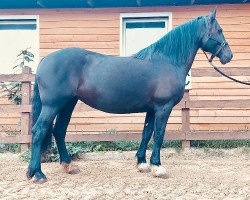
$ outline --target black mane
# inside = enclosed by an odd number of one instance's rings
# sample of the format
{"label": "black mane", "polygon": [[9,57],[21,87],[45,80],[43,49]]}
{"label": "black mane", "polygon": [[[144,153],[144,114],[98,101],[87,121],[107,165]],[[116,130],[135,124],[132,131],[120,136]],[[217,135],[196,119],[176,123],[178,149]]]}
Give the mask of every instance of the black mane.
{"label": "black mane", "polygon": [[160,39],[154,43],[147,47],[141,50],[137,53],[132,56],[135,58],[144,59],[148,58],[149,59],[155,54],[157,53],[169,58],[170,59],[175,63],[184,61],[188,59],[187,56],[188,56],[187,51],[190,47],[190,42],[193,43],[197,42],[197,36],[196,38],[199,23],[198,23],[200,19],[205,20],[202,16],[192,20],[179,26],[172,30]]}

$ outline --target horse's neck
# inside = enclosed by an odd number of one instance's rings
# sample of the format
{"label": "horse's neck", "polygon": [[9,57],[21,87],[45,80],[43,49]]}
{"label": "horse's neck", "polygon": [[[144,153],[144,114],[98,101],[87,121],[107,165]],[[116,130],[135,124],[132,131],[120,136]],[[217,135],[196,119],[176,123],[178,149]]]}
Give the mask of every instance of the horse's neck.
{"label": "horse's neck", "polygon": [[[181,71],[184,73],[185,77],[188,73],[192,65],[198,50],[200,47],[201,40],[199,32],[201,31],[202,27],[197,23],[191,29],[187,27],[183,27],[183,30],[178,32],[178,41],[173,45],[177,45],[175,46],[176,51],[172,52],[170,52],[171,56],[170,60],[172,61],[175,66],[181,68]],[[167,44],[165,48],[168,48]],[[173,51],[174,47],[172,50]]]}
{"label": "horse's neck", "polygon": [[182,42],[186,43],[188,48],[183,51],[183,57],[187,59],[183,60],[180,60],[179,67],[181,67],[181,72],[182,70],[185,76],[186,77],[189,71],[190,70],[193,63],[196,55],[199,48],[199,47],[198,43],[197,43],[192,40],[189,41],[185,40],[187,41],[182,40],[181,42]]}
{"label": "horse's neck", "polygon": [[191,68],[194,61],[196,55],[199,48],[199,46],[198,45],[190,44],[190,51],[188,50],[186,51],[188,54],[186,63],[183,63],[182,67],[184,72],[183,72],[185,75],[186,77]]}

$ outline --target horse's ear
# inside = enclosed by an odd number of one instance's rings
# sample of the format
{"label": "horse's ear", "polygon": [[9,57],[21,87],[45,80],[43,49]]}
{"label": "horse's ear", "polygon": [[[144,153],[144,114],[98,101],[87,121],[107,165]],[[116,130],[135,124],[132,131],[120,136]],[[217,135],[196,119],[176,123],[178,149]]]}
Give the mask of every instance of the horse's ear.
{"label": "horse's ear", "polygon": [[209,21],[212,22],[214,21],[216,17],[217,7],[215,7],[211,12],[208,17]]}

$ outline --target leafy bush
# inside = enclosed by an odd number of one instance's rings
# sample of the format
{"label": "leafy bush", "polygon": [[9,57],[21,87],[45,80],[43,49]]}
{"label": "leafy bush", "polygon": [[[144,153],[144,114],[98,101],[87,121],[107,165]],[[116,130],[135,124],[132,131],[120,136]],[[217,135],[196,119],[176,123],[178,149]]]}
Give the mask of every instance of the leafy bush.
{"label": "leafy bush", "polygon": [[[105,142],[88,142],[70,143],[66,143],[67,149],[73,160],[79,158],[80,154],[86,152],[107,151],[127,151],[136,150],[139,148],[140,142],[138,141],[115,141],[117,142],[110,141]],[[221,140],[219,141],[191,141],[191,147],[200,148],[204,148],[204,151],[209,153],[211,148],[218,149],[223,149],[234,148],[245,147],[245,151],[250,151],[250,140]],[[42,158],[44,162],[55,162],[59,161],[59,156],[57,148],[54,142],[49,153],[46,157]],[[181,151],[181,141],[164,141],[162,147],[165,148],[176,148],[177,151]],[[24,161],[30,161],[30,149],[21,155],[21,159]],[[148,145],[148,149],[152,149],[153,141],[150,141]]]}
{"label": "leafy bush", "polygon": [[213,140],[209,141],[191,141],[191,147],[202,148],[208,148],[225,149],[229,149],[241,147],[250,147],[250,140]]}
{"label": "leafy bush", "polygon": [[[9,100],[17,105],[20,105],[22,100],[21,90],[22,84],[19,82],[12,82],[9,84],[4,84],[6,83],[1,84],[1,91],[4,95],[3,96],[8,98]],[[33,62],[34,56],[30,51],[27,50],[30,48],[28,48],[24,50],[21,50],[19,54],[17,56],[17,60],[15,61],[20,61],[18,64],[13,67],[13,69],[21,70],[25,67],[29,67],[29,63],[32,62]]]}
{"label": "leafy bush", "polygon": [[21,95],[21,83],[19,82],[11,82],[10,84],[6,84],[4,83],[1,85],[2,89],[2,93],[4,93],[3,97],[7,97],[8,99],[9,100],[17,105],[20,105],[21,103],[22,98]]}
{"label": "leafy bush", "polygon": [[[72,159],[77,159],[79,158],[81,153],[89,152],[104,151],[127,151],[136,150],[139,148],[140,142],[138,141],[104,141],[102,142],[88,142],[70,143],[66,143],[66,146],[70,155]],[[51,148],[47,153],[46,155],[42,156],[42,161],[45,162],[58,162],[59,160],[59,154],[55,143],[53,143]],[[164,141],[163,146],[163,148],[171,147],[174,148],[181,148],[181,141]],[[28,162],[30,159],[31,155],[30,150],[28,150],[21,155],[21,160]],[[149,149],[152,149],[153,143],[151,140],[148,145]]]}
{"label": "leafy bush", "polygon": [[0,153],[8,152],[19,153],[21,152],[21,145],[19,144],[0,144]]}

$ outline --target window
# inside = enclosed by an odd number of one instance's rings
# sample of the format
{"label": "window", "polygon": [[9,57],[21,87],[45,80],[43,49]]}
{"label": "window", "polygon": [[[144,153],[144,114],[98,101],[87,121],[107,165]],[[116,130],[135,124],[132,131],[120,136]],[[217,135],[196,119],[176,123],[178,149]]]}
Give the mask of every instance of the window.
{"label": "window", "polygon": [[32,67],[33,73],[37,66],[39,59],[39,39],[38,16],[27,16],[23,15],[19,16],[15,15],[10,15],[8,16],[0,16],[0,55],[0,74],[11,74],[15,72],[13,68],[18,63],[17,56],[21,50],[29,49],[35,56],[34,62],[31,62],[29,66]]}
{"label": "window", "polygon": [[170,20],[171,13],[127,13],[121,14],[121,40],[122,46],[121,44],[120,55],[127,56],[133,54],[146,47],[153,43],[159,39],[169,31],[171,26],[171,18]]}
{"label": "window", "polygon": [[[120,56],[128,56],[133,54],[155,42],[165,35],[165,34],[171,30],[172,26],[172,14],[168,12],[162,12],[158,13],[124,13],[120,14]],[[191,85],[190,75],[188,75],[186,79],[186,89],[190,89]]]}

